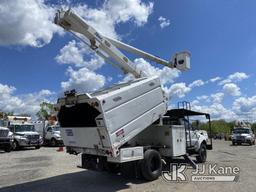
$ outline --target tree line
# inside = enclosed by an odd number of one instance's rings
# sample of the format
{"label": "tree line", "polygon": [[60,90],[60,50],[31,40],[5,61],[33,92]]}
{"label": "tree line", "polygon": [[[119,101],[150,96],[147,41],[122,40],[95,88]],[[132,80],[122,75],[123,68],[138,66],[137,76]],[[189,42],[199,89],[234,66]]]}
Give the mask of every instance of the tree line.
{"label": "tree line", "polygon": [[[229,122],[228,122],[224,120],[212,120],[211,123],[212,130],[212,134],[231,134],[233,129],[235,125],[235,121]],[[198,125],[198,129],[207,130],[209,129],[208,122],[199,122]],[[252,125],[252,129],[256,134],[256,123],[253,123]]]}

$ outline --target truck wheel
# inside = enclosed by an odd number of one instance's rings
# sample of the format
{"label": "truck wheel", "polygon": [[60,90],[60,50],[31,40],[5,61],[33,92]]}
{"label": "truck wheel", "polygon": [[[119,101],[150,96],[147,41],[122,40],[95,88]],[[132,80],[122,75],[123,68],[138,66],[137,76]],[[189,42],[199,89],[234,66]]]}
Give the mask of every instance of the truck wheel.
{"label": "truck wheel", "polygon": [[57,146],[57,143],[55,139],[53,137],[50,142],[50,145],[53,147]]}
{"label": "truck wheel", "polygon": [[198,156],[196,156],[197,162],[200,163],[204,163],[206,161],[207,157],[207,149],[205,144],[203,142],[200,146],[200,148],[198,152]]}
{"label": "truck wheel", "polygon": [[34,147],[36,148],[34,149],[40,149],[41,146],[39,145]]}
{"label": "truck wheel", "polygon": [[3,150],[6,152],[11,152],[12,146],[10,145],[8,146]]}
{"label": "truck wheel", "polygon": [[232,144],[233,146],[236,145],[235,141],[232,141]]}
{"label": "truck wheel", "polygon": [[141,169],[142,175],[146,180],[151,181],[158,179],[162,172],[162,163],[160,153],[155,150],[148,149],[144,154],[144,158],[141,163]]}
{"label": "truck wheel", "polygon": [[116,174],[120,172],[120,164],[116,163],[107,162],[106,164],[106,168],[107,172],[111,173]]}
{"label": "truck wheel", "polygon": [[12,148],[14,149],[12,150],[18,150],[19,149],[19,145],[17,141],[14,141],[13,144]]}

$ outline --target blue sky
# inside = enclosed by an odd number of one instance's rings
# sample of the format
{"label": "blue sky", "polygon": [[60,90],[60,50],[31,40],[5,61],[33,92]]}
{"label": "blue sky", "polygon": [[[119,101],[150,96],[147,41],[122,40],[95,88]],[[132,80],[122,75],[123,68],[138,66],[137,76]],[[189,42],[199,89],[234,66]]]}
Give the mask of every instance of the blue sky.
{"label": "blue sky", "polygon": [[[28,4],[19,5],[18,1],[14,3],[4,0],[0,2],[0,18],[3,18],[0,25],[0,99],[2,93],[2,101],[0,101],[0,110],[33,113],[38,109],[38,103],[44,100],[54,102],[58,95],[66,89],[62,82],[68,82],[67,88],[80,88],[84,85],[88,91],[115,83],[123,79],[122,73],[108,64],[102,65],[98,58],[88,52],[85,46],[80,44],[76,38],[52,24],[51,20],[56,9],[62,6],[71,7],[104,34],[112,36],[141,49],[168,60],[176,52],[187,50],[192,54],[191,61],[191,70],[178,74],[174,71],[169,71],[168,74],[175,73],[176,79],[173,74],[165,85],[171,95],[170,106],[175,105],[178,101],[185,100],[193,102],[194,109],[212,112],[215,118],[235,119],[242,113],[244,118],[256,118],[256,82],[255,78],[256,44],[256,27],[255,23],[256,15],[256,2],[252,0],[242,1],[235,0],[231,1],[216,0],[212,1],[196,0],[183,0],[159,1],[133,0],[115,1],[111,0],[91,1],[59,1],[53,5],[51,1],[33,0],[25,0]],[[78,49],[79,55],[83,59],[80,66],[64,59],[63,55],[69,53],[72,60],[73,48]],[[71,76],[79,76],[78,71],[85,75],[94,76],[87,82],[87,78],[77,86],[76,82]],[[12,14],[9,21],[4,19],[4,14],[8,14],[8,7],[12,7],[17,14]],[[88,62],[95,58],[97,69],[88,68]],[[34,108],[26,110],[29,98],[36,98],[30,104]],[[150,63],[155,67],[162,68],[159,64]],[[218,99],[214,101],[214,94],[218,94]],[[136,56],[129,55],[132,60],[136,59]],[[214,83],[209,80],[218,77]],[[89,84],[98,85],[98,87],[88,86]],[[30,18],[34,14],[39,17]],[[164,27],[159,25],[165,21]],[[63,56],[59,61],[57,56]],[[26,38],[23,34],[30,34]],[[64,46],[67,48],[61,53]]]}

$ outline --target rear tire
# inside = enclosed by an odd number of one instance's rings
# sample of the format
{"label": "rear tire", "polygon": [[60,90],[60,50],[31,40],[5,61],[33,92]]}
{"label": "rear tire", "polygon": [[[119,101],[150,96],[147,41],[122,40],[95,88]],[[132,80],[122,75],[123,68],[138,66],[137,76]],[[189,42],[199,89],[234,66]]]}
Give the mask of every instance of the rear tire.
{"label": "rear tire", "polygon": [[40,149],[41,146],[39,145],[34,147],[36,148],[34,149]]}
{"label": "rear tire", "polygon": [[158,179],[162,172],[162,162],[160,154],[156,150],[148,149],[144,154],[144,158],[141,163],[141,169],[142,175],[146,180],[151,181]]}
{"label": "rear tire", "polygon": [[120,172],[120,164],[116,163],[106,162],[106,171],[113,174],[116,174]]}
{"label": "rear tire", "polygon": [[52,138],[50,142],[50,146],[54,147],[57,146],[57,142],[56,139]]}
{"label": "rear tire", "polygon": [[206,162],[207,156],[207,149],[205,144],[203,143],[202,143],[198,152],[198,156],[196,156],[197,161],[198,163],[202,163]]}

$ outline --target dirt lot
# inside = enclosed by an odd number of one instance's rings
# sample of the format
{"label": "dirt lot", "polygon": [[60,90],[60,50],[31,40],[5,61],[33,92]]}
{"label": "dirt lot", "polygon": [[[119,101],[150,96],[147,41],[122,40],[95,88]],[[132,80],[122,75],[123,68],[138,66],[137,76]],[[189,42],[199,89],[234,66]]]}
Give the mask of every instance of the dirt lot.
{"label": "dirt lot", "polygon": [[208,160],[207,164],[216,163],[220,166],[238,166],[240,170],[238,182],[198,182],[172,183],[168,183],[161,177],[156,181],[150,182],[124,177],[123,176],[84,170],[75,167],[80,164],[80,157],[66,154],[65,152],[56,152],[56,148],[42,148],[38,150],[30,149],[8,153],[4,153],[0,152],[0,191],[22,191],[27,192],[31,191],[36,192],[59,191],[63,192],[72,191],[105,191],[168,191],[198,191],[211,192],[215,191],[222,192],[255,191],[256,187],[255,177],[256,179],[256,146],[231,146],[229,141],[214,141],[214,150],[208,152]]}

